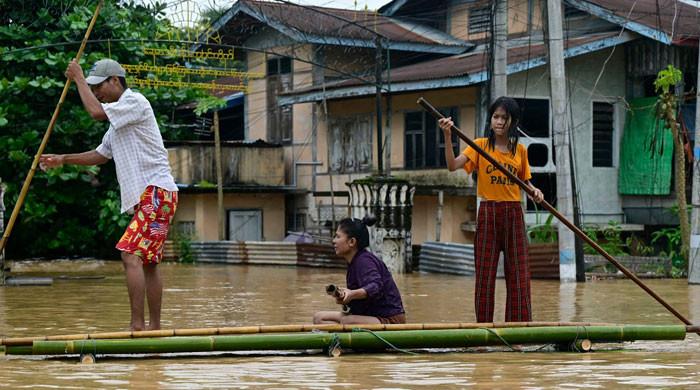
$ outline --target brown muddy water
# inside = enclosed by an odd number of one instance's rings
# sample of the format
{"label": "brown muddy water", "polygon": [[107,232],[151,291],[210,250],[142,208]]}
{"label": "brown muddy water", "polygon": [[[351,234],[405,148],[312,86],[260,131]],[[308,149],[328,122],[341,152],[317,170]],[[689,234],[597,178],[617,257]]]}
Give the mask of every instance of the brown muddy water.
{"label": "brown muddy water", "polygon": [[[0,388],[152,388],[175,389],[242,388],[380,388],[384,389],[483,388],[700,388],[700,336],[690,334],[685,341],[641,342],[599,346],[599,350],[589,353],[534,352],[510,352],[505,349],[423,352],[417,355],[394,353],[344,355],[339,358],[331,358],[319,353],[282,353],[270,356],[250,354],[206,354],[149,358],[119,357],[101,358],[93,365],[78,364],[77,358],[64,359],[0,355]],[[163,328],[184,328],[309,323],[314,311],[336,307],[323,290],[326,283],[344,284],[344,270],[284,267],[162,264],[161,268],[165,278]],[[56,261],[37,263],[15,263],[12,270],[23,275],[47,275],[57,278],[51,287],[0,287],[0,337],[11,337],[127,330],[129,311],[123,273],[120,262],[84,261]],[[561,285],[555,281],[532,281],[534,319],[538,321],[576,321],[639,324],[678,324],[677,320],[629,280],[603,280]],[[410,322],[473,322],[473,279],[468,277],[415,273],[394,277],[402,293]],[[700,321],[700,286],[688,286],[685,280],[646,280],[647,284],[693,322]],[[496,320],[503,320],[505,284],[498,280]],[[92,276],[105,276],[101,279],[79,279]]]}

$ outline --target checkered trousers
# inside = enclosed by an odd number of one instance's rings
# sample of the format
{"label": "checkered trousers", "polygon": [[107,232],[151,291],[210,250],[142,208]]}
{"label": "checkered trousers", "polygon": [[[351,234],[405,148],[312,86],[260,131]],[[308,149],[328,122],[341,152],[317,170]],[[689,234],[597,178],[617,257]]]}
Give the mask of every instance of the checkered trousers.
{"label": "checkered trousers", "polygon": [[499,253],[503,250],[505,262],[504,267],[507,289],[507,295],[505,321],[510,322],[518,322],[531,321],[530,277],[528,261],[527,242],[522,207],[519,202],[506,202],[482,201],[479,207],[475,240],[475,265],[476,271],[475,304],[476,317],[478,322],[493,322],[494,308],[495,286]]}

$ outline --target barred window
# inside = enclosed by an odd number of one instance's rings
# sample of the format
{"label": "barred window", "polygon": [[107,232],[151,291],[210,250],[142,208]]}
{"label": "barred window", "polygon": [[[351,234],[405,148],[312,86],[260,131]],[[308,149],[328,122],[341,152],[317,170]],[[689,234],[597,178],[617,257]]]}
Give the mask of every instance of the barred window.
{"label": "barred window", "polygon": [[613,104],[602,102],[594,102],[592,116],[592,167],[613,167],[613,146],[614,124],[614,108]]}
{"label": "barred window", "polygon": [[280,143],[287,144],[292,142],[292,106],[284,106],[280,107],[277,103],[279,94],[291,91],[292,87],[292,65],[291,58],[287,57],[275,57],[267,60],[267,94],[268,114],[267,123],[268,141],[275,143]]}
{"label": "barred window", "polygon": [[[424,111],[414,111],[405,113],[405,140],[404,144],[405,168],[410,169],[435,168],[445,167],[445,149],[444,134],[437,124],[436,120]],[[452,107],[441,111],[447,115],[452,117],[456,125],[458,125],[457,120],[458,111],[457,107]],[[456,157],[459,152],[459,142],[457,137],[453,132],[452,137],[453,151]]]}
{"label": "barred window", "polygon": [[469,10],[468,25],[468,34],[476,34],[486,32],[488,32],[490,28],[491,16],[491,7],[483,7],[479,8],[473,8]]}

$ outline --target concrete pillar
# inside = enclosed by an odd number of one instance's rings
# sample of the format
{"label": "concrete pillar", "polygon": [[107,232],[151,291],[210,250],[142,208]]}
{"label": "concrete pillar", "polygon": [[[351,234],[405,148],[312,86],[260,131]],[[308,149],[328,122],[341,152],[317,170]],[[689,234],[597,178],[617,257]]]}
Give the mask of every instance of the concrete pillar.
{"label": "concrete pillar", "polygon": [[361,219],[367,215],[374,215],[377,219],[377,223],[369,228],[370,238],[370,250],[383,260],[393,274],[411,272],[411,259],[412,255],[411,240],[412,207],[415,188],[407,181],[390,177],[372,176],[363,179],[359,179],[347,184],[350,190],[350,217]]}

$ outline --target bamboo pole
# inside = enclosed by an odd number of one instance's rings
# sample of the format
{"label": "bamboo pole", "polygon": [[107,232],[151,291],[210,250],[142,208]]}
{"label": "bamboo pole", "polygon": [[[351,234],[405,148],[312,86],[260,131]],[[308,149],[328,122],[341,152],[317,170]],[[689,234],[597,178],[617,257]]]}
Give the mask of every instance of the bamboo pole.
{"label": "bamboo pole", "polygon": [[[324,324],[292,324],[288,325],[249,326],[233,327],[199,328],[163,330],[110,332],[62,335],[25,337],[17,338],[0,338],[0,345],[14,346],[25,345],[30,345],[35,341],[61,341],[99,339],[122,339],[163,337],[233,335],[252,334],[310,332],[315,330],[329,332],[351,332],[360,325]],[[552,327],[569,326],[589,327],[594,326],[609,326],[613,324],[605,323],[548,322],[504,322],[482,323],[468,323],[454,322],[452,323],[419,323],[397,324],[371,324],[361,325],[363,329],[375,331],[426,330],[468,329],[487,328]]]}
{"label": "bamboo pole", "polygon": [[[577,227],[560,213],[552,206],[547,201],[543,200],[540,204],[571,230],[575,234],[580,238],[587,243],[623,273],[662,305],[677,318],[687,325],[693,325],[690,321],[681,314],[645,284],[635,275],[615,259]],[[508,170],[469,138],[462,133],[460,129],[452,124],[451,130],[507,177],[523,189],[528,195],[533,196],[533,192],[527,184],[517,176]],[[416,102],[437,119],[446,118],[439,111],[422,97]]]}
{"label": "bamboo pole", "polygon": [[587,352],[591,351],[592,345],[591,340],[587,339],[578,339],[568,343],[558,344],[556,348],[558,351],[565,352]]}
{"label": "bamboo pole", "polygon": [[[0,253],[4,250],[9,237],[29,189],[30,184],[33,178],[39,163],[39,160],[44,151],[56,122],[62,105],[64,102],[71,83],[71,79],[67,79],[58,103],[56,106],[49,124],[20,192],[19,196],[12,213],[5,231],[0,242]],[[74,60],[78,61],[81,57],[96,21],[104,0],[100,0],[98,4]]]}
{"label": "bamboo pole", "polygon": [[[30,352],[35,355],[110,354],[136,354],[237,351],[292,350],[321,349],[338,346],[344,349],[375,350],[387,350],[392,345],[397,348],[457,348],[519,344],[565,344],[584,339],[594,342],[617,342],[641,340],[683,340],[686,334],[684,325],[615,325],[605,326],[518,327],[489,329],[485,328],[470,329],[387,331],[367,332],[362,330],[344,333],[301,333],[225,336],[199,336],[179,338],[155,338],[108,340],[40,341],[34,341]],[[6,349],[7,354],[28,353],[28,346],[11,346]]]}

